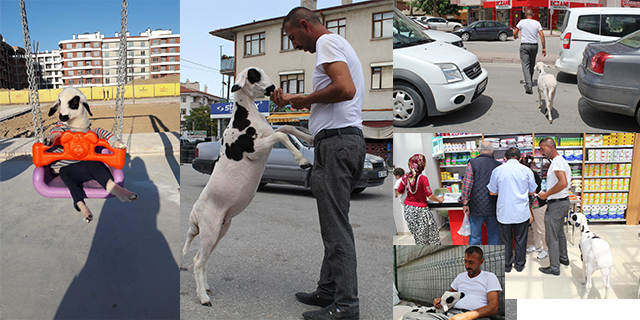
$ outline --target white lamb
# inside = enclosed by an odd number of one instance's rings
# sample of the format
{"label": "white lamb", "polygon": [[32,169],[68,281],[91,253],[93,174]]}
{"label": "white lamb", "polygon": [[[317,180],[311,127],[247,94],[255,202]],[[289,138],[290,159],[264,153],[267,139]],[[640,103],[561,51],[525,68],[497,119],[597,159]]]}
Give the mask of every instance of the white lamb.
{"label": "white lamb", "polygon": [[534,68],[539,71],[538,84],[539,104],[539,108],[542,108],[542,102],[543,96],[546,103],[546,110],[545,114],[548,119],[550,124],[552,123],[552,118],[553,98],[554,100],[557,85],[557,81],[554,75],[548,74],[544,71],[544,68],[551,68],[542,62],[538,62]]}

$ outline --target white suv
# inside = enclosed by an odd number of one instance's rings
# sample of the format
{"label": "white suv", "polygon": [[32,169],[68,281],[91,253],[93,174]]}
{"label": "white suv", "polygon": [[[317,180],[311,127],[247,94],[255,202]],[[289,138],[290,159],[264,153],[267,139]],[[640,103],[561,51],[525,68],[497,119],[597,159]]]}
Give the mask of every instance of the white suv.
{"label": "white suv", "polygon": [[590,8],[574,8],[567,11],[561,28],[560,55],[555,64],[558,70],[570,74],[576,75],[578,67],[583,58],[583,52],[588,43],[612,41],[616,40],[639,29],[640,29],[640,8],[600,8],[592,7]]}
{"label": "white suv", "polygon": [[394,83],[393,98],[394,106],[393,113],[395,126],[412,126],[421,121],[424,116],[441,115],[458,109],[470,104],[484,92],[488,81],[488,72],[480,64],[476,56],[472,53],[466,50],[444,42],[436,41],[428,37],[410,20],[394,7],[393,36],[393,77]]}

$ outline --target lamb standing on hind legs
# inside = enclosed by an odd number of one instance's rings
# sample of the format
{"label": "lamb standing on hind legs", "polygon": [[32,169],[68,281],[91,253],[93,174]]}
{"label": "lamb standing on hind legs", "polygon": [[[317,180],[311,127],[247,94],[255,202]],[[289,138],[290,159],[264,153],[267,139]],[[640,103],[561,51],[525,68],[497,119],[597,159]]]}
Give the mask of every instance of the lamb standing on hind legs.
{"label": "lamb standing on hind legs", "polygon": [[251,202],[257,190],[271,150],[275,143],[281,142],[291,151],[296,162],[304,169],[312,165],[291,142],[285,132],[295,134],[308,142],[312,141],[311,137],[291,127],[281,127],[275,132],[255,107],[254,99],[269,96],[275,87],[272,81],[260,68],[247,68],[238,74],[236,83],[233,87],[234,101],[231,120],[224,132],[219,158],[208,182],[192,209],[189,217],[190,225],[182,254],[186,254],[190,244],[196,235],[201,234],[200,248],[194,258],[194,274],[197,288],[196,292],[201,304],[211,306],[210,299],[206,292],[210,290],[206,282],[206,264],[212,252],[228,230],[233,217],[241,213]]}
{"label": "lamb standing on hind legs", "polygon": [[534,68],[539,71],[538,84],[539,104],[539,108],[542,108],[542,101],[544,97],[545,102],[546,110],[545,114],[548,119],[550,124],[552,123],[552,116],[553,102],[555,95],[557,84],[555,76],[551,74],[547,74],[544,70],[544,68],[551,68],[542,62],[538,62]]}

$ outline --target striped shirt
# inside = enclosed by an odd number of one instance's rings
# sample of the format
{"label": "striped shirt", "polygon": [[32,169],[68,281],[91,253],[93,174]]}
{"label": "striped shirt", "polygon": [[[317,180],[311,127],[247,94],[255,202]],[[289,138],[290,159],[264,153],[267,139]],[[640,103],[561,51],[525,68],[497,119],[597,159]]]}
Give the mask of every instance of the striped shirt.
{"label": "striped shirt", "polygon": [[[93,132],[97,135],[99,139],[107,140],[108,143],[113,146],[113,145],[117,140],[116,136],[106,130],[102,128],[97,128],[77,131],[70,128],[61,122],[59,122],[50,130],[50,134],[57,133],[62,133],[66,131],[81,132]],[[78,162],[81,160],[59,160],[50,164],[51,168],[55,174],[58,174],[61,168]],[[54,145],[46,151],[48,152],[59,153],[63,153],[63,149],[61,145]]]}

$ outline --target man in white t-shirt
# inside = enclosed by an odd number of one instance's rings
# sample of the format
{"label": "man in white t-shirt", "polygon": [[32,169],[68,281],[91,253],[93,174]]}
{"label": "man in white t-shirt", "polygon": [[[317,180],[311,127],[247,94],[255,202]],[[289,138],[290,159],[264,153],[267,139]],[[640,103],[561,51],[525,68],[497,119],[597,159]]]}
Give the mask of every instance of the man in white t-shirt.
{"label": "man in white t-shirt", "polygon": [[309,94],[287,94],[278,89],[271,95],[271,100],[281,107],[290,104],[294,109],[310,108],[309,128],[314,138],[315,151],[310,180],[311,190],[316,198],[324,249],[324,256],[317,288],[313,293],[298,292],[295,297],[302,303],[320,306],[324,309],[302,313],[305,319],[359,319],[359,300],[357,294],[357,269],[354,236],[349,220],[350,195],[362,174],[365,154],[365,142],[363,138],[361,112],[364,101],[364,78],[362,66],[352,46],[342,37],[327,30],[312,10],[302,7],[292,9],[283,22],[283,28],[295,48],[317,54],[312,78],[313,92]]}
{"label": "man in white t-shirt", "polygon": [[545,239],[548,247],[550,267],[538,268],[542,273],[556,275],[560,275],[560,264],[568,266],[569,262],[567,251],[567,243],[563,228],[563,222],[569,211],[570,206],[570,202],[568,197],[571,177],[571,169],[566,160],[557,153],[555,141],[551,138],[544,138],[539,144],[543,155],[551,161],[546,177],[547,184],[547,190],[539,193],[538,197],[547,201],[547,207],[544,218],[546,235],[545,233]]}
{"label": "man in white t-shirt", "polygon": [[[470,246],[465,251],[465,268],[467,272],[459,274],[455,279],[451,285],[450,292],[463,292],[465,297],[459,300],[451,311],[446,314],[434,314],[434,319],[438,319],[463,320],[481,319],[490,317],[498,313],[499,307],[499,294],[502,290],[500,283],[496,275],[490,272],[479,270],[484,261],[482,248],[475,246]],[[436,308],[441,308],[441,298],[437,298],[432,302]]]}
{"label": "man in white t-shirt", "polygon": [[546,48],[545,37],[540,23],[533,19],[533,10],[529,8],[525,10],[525,17],[527,18],[520,20],[514,29],[513,38],[517,39],[519,34],[523,34],[519,51],[525,82],[525,92],[528,94],[532,94],[532,88],[533,84],[532,80],[534,72],[534,67],[536,63],[536,57],[538,50],[538,34],[540,37],[540,41],[542,45],[542,55],[546,57]]}

